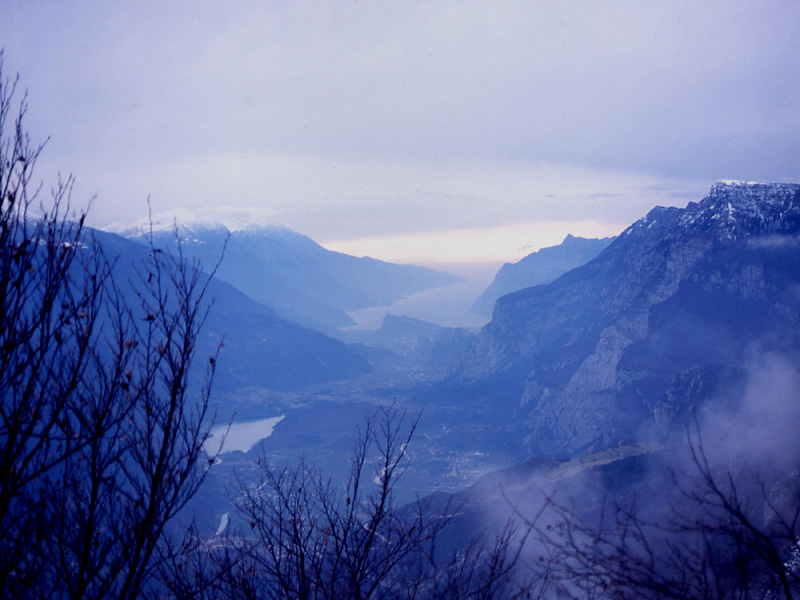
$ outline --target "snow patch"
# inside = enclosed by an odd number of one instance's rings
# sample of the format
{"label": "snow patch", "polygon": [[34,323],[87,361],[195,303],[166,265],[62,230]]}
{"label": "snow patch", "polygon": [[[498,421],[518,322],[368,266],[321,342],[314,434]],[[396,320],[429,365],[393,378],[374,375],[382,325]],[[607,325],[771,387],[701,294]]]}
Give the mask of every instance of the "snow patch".
{"label": "snow patch", "polygon": [[760,182],[751,181],[735,180],[720,180],[719,184],[730,186],[745,186],[766,185]]}
{"label": "snow patch", "polygon": [[223,534],[227,528],[229,520],[229,513],[227,512],[221,516],[220,522],[215,534],[219,536]]}

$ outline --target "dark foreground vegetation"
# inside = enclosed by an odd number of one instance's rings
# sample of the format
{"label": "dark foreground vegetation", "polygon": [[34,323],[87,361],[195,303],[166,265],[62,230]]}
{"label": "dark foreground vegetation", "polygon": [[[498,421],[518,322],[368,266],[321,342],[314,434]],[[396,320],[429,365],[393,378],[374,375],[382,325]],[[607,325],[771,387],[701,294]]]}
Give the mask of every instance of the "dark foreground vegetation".
{"label": "dark foreground vegetation", "polygon": [[544,522],[525,521],[548,563],[550,580],[559,597],[579,598],[704,599],[796,598],[800,590],[800,501],[796,471],[790,475],[739,456],[721,460],[708,454],[698,429],[694,428],[685,445],[669,449],[673,455],[649,462],[644,485],[630,485],[620,493],[610,481],[596,488],[600,499],[591,512],[571,498],[567,503],[547,497]]}
{"label": "dark foreground vegetation", "polygon": [[184,258],[151,249],[148,259],[137,267],[134,281],[116,281],[113,273],[118,257],[108,257],[84,227],[85,213],[70,214],[71,179],[56,182],[48,198],[34,179],[34,169],[42,147],[30,141],[23,125],[27,102],[14,103],[16,82],[0,82],[0,195],[0,399],[0,596],[5,597],[137,598],[149,586],[155,565],[172,550],[170,523],[204,480],[202,445],[208,431],[207,404],[215,357],[202,357],[207,381],[190,396],[187,391],[196,340],[205,315],[203,296],[208,278]]}
{"label": "dark foreground vegetation", "polygon": [[399,507],[393,492],[407,465],[416,425],[394,406],[378,410],[357,435],[345,482],[333,481],[302,459],[294,468],[276,469],[266,459],[231,488],[237,508],[225,533],[212,536],[196,527],[185,509],[216,459],[202,450],[213,420],[208,403],[217,356],[195,354],[207,312],[214,309],[207,296],[209,276],[180,251],[166,252],[152,244],[124,281],[116,267],[128,257],[108,256],[84,223],[85,213],[71,213],[71,179],[56,182],[48,196],[33,171],[42,147],[29,140],[24,127],[26,100],[0,72],[0,596],[4,598],[457,599],[544,598],[793,598],[800,594],[800,501],[795,445],[784,448],[788,459],[778,465],[748,452],[722,458],[704,445],[704,420],[695,421],[686,440],[666,452],[637,456],[647,475],[628,483],[601,478],[561,489],[544,476],[515,491],[502,489],[494,520],[483,519],[473,503],[438,496]]}
{"label": "dark foreground vegetation", "polygon": [[[197,536],[193,525],[179,518],[188,500],[197,493],[214,458],[202,450],[212,423],[208,401],[217,355],[195,357],[196,345],[210,304],[205,297],[209,277],[179,251],[170,254],[151,244],[145,260],[134,267],[134,278],[118,281],[115,268],[126,257],[108,256],[84,224],[86,213],[71,213],[72,179],[58,181],[46,198],[33,172],[43,146],[32,143],[24,128],[26,97],[15,104],[16,84],[0,75],[0,345],[0,597],[9,598],[272,597],[309,598],[443,597],[496,596],[508,597],[511,537],[477,545],[442,568],[433,550],[436,536],[448,519],[432,515],[401,516],[392,499],[393,484],[402,467],[405,442],[397,413],[389,411],[379,421],[369,422],[356,450],[344,496],[309,465],[276,474],[264,464],[260,487],[246,490],[240,512],[250,529],[211,544]],[[375,480],[366,463],[376,448],[383,465]]]}

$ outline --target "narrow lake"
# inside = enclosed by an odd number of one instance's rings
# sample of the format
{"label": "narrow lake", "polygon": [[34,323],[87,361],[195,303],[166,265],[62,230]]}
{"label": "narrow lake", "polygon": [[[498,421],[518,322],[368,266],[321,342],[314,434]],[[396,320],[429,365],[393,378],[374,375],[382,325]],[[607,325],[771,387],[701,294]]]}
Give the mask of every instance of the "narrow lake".
{"label": "narrow lake", "polygon": [[230,425],[219,425],[212,428],[208,439],[204,445],[204,450],[208,455],[223,454],[236,451],[247,452],[260,441],[267,438],[271,435],[276,424],[285,417],[284,416],[273,417],[249,422],[234,423]]}
{"label": "narrow lake", "polygon": [[351,329],[376,329],[380,327],[384,316],[388,313],[396,315],[404,315],[447,327],[481,327],[490,319],[469,312],[469,307],[491,282],[500,265],[495,263],[474,265],[449,265],[446,269],[464,278],[463,281],[418,293],[397,300],[391,306],[375,307],[353,311],[348,314],[357,322]]}

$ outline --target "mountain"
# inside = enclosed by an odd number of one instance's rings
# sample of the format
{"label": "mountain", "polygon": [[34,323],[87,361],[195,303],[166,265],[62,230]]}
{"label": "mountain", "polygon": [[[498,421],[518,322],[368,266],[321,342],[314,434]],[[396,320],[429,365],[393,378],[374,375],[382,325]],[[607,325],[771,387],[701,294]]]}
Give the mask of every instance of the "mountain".
{"label": "mountain", "polygon": [[[459,278],[450,274],[418,266],[393,264],[366,257],[359,258],[327,250],[308,237],[280,226],[255,224],[242,217],[232,221],[217,213],[196,215],[172,212],[154,216],[152,228],[155,243],[166,248],[175,248],[174,225],[178,224],[184,252],[196,256],[207,271],[214,267],[224,251],[225,256],[216,273],[217,278],[230,283],[255,300],[273,308],[281,315],[304,325],[326,331],[355,323],[346,312],[370,307],[389,305],[401,297],[456,282]],[[108,228],[134,240],[144,241],[150,226],[148,221],[129,225],[116,225]]]}
{"label": "mountain", "polygon": [[[368,362],[352,348],[317,331],[303,327],[278,315],[271,309],[253,300],[228,283],[213,278],[208,287],[206,298],[212,303],[196,352],[199,357],[212,355],[220,341],[224,340],[224,346],[220,352],[215,379],[215,389],[224,391],[246,387],[255,387],[285,391],[361,375],[371,370]],[[137,270],[147,257],[147,247],[109,232],[91,231],[108,257],[119,257],[114,268],[115,282],[132,282],[120,288],[131,296],[130,305],[137,306],[134,289],[139,277]]]}
{"label": "mountain", "polygon": [[488,288],[479,296],[470,308],[471,312],[478,314],[489,316],[497,299],[512,292],[528,287],[550,283],[563,274],[590,261],[612,242],[614,238],[590,239],[568,235],[560,245],[540,249],[528,255],[516,263],[507,263],[503,265]]}
{"label": "mountain", "polygon": [[714,185],[706,198],[685,208],[656,208],[626,230],[593,260],[550,283],[521,290],[498,299],[491,322],[484,327],[467,354],[451,374],[451,379],[466,387],[483,386],[490,401],[514,407],[503,417],[524,425],[524,445],[528,455],[571,456],[633,438],[647,438],[677,425],[695,406],[717,397],[733,401],[741,395],[742,382],[754,355],[767,356],[771,353],[797,356],[800,343],[800,185],[723,182]]}

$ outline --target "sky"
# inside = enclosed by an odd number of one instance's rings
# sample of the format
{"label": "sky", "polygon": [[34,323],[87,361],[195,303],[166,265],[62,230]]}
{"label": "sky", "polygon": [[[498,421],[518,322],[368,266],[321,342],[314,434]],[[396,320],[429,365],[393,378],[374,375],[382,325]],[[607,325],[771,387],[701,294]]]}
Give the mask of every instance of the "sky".
{"label": "sky", "polygon": [[592,237],[614,235],[656,205],[680,206],[701,198],[716,180],[800,181],[800,8],[796,0],[721,1],[561,0],[427,2],[341,1],[134,2],[0,1],[0,46],[4,47],[5,76],[19,72],[21,85],[29,91],[27,125],[35,140],[51,137],[37,169],[47,187],[58,172],[75,174],[74,204],[85,205],[92,197],[89,222],[98,227],[146,216],[148,196],[153,211],[228,206],[254,210],[261,218],[301,231],[332,250],[425,264],[517,260],[533,250],[560,242],[567,233]]}

